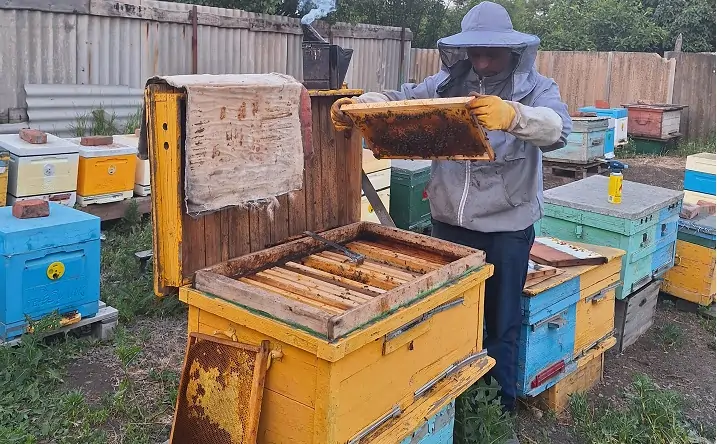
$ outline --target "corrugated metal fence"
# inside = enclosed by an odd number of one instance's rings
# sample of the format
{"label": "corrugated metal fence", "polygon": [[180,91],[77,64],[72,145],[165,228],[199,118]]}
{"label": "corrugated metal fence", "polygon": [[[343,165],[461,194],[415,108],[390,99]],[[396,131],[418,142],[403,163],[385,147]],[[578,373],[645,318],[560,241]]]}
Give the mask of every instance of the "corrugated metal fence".
{"label": "corrugated metal fence", "polygon": [[[683,133],[692,140],[715,137],[715,54],[685,54],[668,53],[665,58],[653,53],[593,52],[570,52],[540,51],[536,63],[538,71],[544,75],[553,78],[559,86],[563,100],[567,103],[572,112],[582,106],[594,104],[596,100],[607,100],[612,107],[641,100],[657,103],[676,103],[690,106],[684,113]],[[441,63],[436,49],[413,49],[410,78],[420,81],[427,76],[437,72]]]}
{"label": "corrugated metal fence", "polygon": [[[192,5],[146,0],[67,0],[45,3],[22,0],[4,0],[0,6],[0,64],[3,80],[0,84],[0,120],[21,120],[26,101],[25,84],[70,84],[124,86],[143,89],[146,79],[154,75],[191,74],[193,70],[192,43]],[[280,72],[302,79],[301,31],[300,20],[250,13],[244,11],[197,6],[197,72],[214,74]],[[313,25],[332,42],[355,50],[346,80],[350,87],[376,91],[396,87],[409,71],[411,31],[401,33],[401,29],[366,25],[329,24],[317,22]],[[403,77],[399,73],[400,53],[404,49]]]}

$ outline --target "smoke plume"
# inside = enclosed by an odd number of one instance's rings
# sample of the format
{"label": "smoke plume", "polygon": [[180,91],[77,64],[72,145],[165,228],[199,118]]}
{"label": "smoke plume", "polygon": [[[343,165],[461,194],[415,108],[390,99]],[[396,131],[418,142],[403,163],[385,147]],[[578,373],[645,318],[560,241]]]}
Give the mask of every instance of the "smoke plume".
{"label": "smoke plume", "polygon": [[330,13],[336,10],[336,0],[301,0],[297,9],[302,10],[308,2],[314,7],[306,14],[302,17],[301,22],[304,25],[309,25],[318,19],[324,18]]}

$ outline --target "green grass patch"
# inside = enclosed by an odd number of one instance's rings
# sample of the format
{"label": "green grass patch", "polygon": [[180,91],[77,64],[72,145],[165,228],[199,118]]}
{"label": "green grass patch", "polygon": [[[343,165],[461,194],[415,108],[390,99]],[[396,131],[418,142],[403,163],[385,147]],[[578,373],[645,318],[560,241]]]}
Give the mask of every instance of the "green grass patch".
{"label": "green grass patch", "polygon": [[74,121],[69,125],[69,129],[73,137],[79,137],[95,135],[104,135],[133,134],[135,130],[140,127],[141,117],[141,108],[138,108],[135,113],[129,116],[125,124],[120,123],[115,112],[107,112],[102,106],[87,113],[77,115]]}
{"label": "green grass patch", "polygon": [[679,394],[659,387],[645,375],[637,375],[626,394],[628,404],[623,409],[610,406],[593,407],[584,394],[572,396],[570,405],[575,430],[581,437],[580,442],[588,444],[686,444],[691,442],[696,436],[683,414],[683,399]]}
{"label": "green grass patch", "polygon": [[657,336],[662,343],[666,346],[669,347],[677,346],[681,345],[683,338],[683,333],[679,326],[673,323],[667,323],[658,327]]}
{"label": "green grass patch", "polygon": [[617,159],[624,159],[649,156],[654,157],[668,156],[675,157],[686,157],[690,155],[705,152],[712,153],[716,153],[716,147],[715,138],[713,137],[698,141],[691,141],[679,142],[674,149],[660,153],[644,153],[638,152],[637,144],[633,138],[629,138],[627,145],[615,148],[615,155]]}
{"label": "green grass patch", "polygon": [[483,378],[456,399],[456,416],[454,430],[454,443],[467,444],[502,444],[512,436],[515,424],[514,417],[502,411],[499,394],[499,386],[493,378],[488,384]]}

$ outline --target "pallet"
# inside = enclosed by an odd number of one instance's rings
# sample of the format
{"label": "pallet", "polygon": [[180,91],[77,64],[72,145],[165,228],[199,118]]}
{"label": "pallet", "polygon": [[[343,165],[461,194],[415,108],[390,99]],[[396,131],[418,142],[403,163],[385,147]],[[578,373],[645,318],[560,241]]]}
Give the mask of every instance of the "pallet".
{"label": "pallet", "polygon": [[595,162],[587,164],[576,164],[550,161],[544,160],[543,165],[549,168],[552,175],[558,177],[566,177],[574,179],[583,179],[593,175],[602,174],[608,171],[607,166],[602,162]]}
{"label": "pallet", "polygon": [[[68,325],[42,335],[44,337],[54,336],[60,334],[66,334],[72,331],[80,334],[81,336],[90,335],[94,338],[101,341],[106,341],[110,339],[114,336],[114,330],[118,323],[119,311],[101,301],[99,303],[99,309],[96,315],[89,318],[85,318],[74,324]],[[21,344],[22,336],[8,341],[0,341],[0,346],[15,346]]]}
{"label": "pallet", "polygon": [[75,209],[97,216],[103,221],[114,220],[123,218],[133,202],[137,204],[137,211],[141,214],[146,214],[151,212],[152,200],[151,196],[145,197],[135,197],[116,202],[101,204],[89,205],[85,207],[79,207]]}

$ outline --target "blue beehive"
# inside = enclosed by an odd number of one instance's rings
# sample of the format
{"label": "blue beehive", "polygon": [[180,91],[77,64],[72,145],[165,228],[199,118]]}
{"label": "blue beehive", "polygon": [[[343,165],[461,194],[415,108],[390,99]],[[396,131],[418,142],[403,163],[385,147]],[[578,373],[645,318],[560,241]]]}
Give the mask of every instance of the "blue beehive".
{"label": "blue beehive", "polygon": [[623,257],[621,276],[623,286],[617,288],[616,297],[622,299],[645,286],[654,278],[661,276],[673,266],[677,236],[677,228],[683,192],[623,180],[622,204],[612,204],[608,202],[608,178],[598,175],[581,180],[544,192],[544,217],[536,224],[537,236],[550,236],[567,241],[573,241],[622,249],[627,252]]}
{"label": "blue beehive", "polygon": [[614,129],[614,146],[626,144],[628,140],[628,134],[627,130],[628,122],[628,112],[627,108],[599,108],[591,106],[579,108],[579,112],[594,113],[598,116],[610,117],[615,122],[612,126]]}
{"label": "blue beehive", "polygon": [[429,418],[417,429],[409,436],[404,439],[401,444],[453,444],[455,416],[455,400],[453,400],[433,416]]}
{"label": "blue beehive", "polygon": [[50,216],[41,218],[17,219],[11,213],[12,207],[0,207],[0,254],[5,262],[0,273],[0,283],[2,290],[0,297],[0,340],[9,340],[21,335],[26,331],[28,319],[37,320],[54,312],[64,315],[76,312],[83,318],[94,316],[98,311],[100,288],[100,218],[59,204],[50,202]]}

